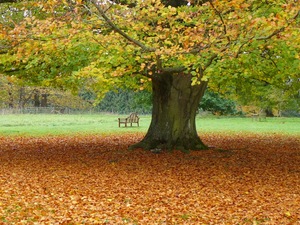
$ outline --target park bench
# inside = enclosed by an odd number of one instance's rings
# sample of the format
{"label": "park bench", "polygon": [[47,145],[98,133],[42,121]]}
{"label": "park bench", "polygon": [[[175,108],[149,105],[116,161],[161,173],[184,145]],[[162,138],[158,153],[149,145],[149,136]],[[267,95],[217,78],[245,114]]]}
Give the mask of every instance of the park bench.
{"label": "park bench", "polygon": [[127,124],[130,124],[131,127],[133,123],[136,123],[138,127],[139,125],[139,118],[137,114],[138,113],[132,113],[126,118],[118,118],[119,126],[119,128],[121,124],[125,124],[125,127],[127,127]]}

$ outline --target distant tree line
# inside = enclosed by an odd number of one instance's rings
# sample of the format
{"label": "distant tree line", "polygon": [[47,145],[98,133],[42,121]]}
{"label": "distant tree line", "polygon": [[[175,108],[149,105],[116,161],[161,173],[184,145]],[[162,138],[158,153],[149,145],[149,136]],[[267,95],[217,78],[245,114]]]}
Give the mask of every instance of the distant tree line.
{"label": "distant tree line", "polygon": [[[67,91],[50,88],[30,86],[23,83],[22,80],[13,79],[8,77],[0,76],[0,108],[18,108],[20,109],[28,107],[58,107],[79,110],[94,109],[98,111],[114,113],[127,114],[131,112],[137,112],[140,114],[151,114],[152,108],[152,95],[148,90],[136,91],[120,89],[107,92],[104,98],[99,103],[95,103],[96,97],[94,93],[84,89],[77,95],[74,95]],[[199,112],[204,111],[208,111],[214,114],[221,115],[231,115],[242,114],[241,106],[249,105],[254,106],[258,109],[262,109],[266,112],[268,116],[273,116],[272,109],[276,109],[281,112],[279,116],[299,116],[300,94],[296,96],[285,96],[281,90],[262,87],[264,95],[256,95],[252,94],[251,96],[244,95],[244,98],[234,100],[226,98],[221,94],[208,89],[199,105]]]}
{"label": "distant tree line", "polygon": [[57,107],[77,109],[86,109],[92,106],[92,104],[84,100],[78,96],[74,95],[68,91],[67,91],[46,87],[30,86],[25,84],[20,80],[2,76],[0,76],[0,108],[21,109],[29,107]]}
{"label": "distant tree line", "polygon": [[[269,98],[265,96],[256,99],[260,100],[252,101],[249,100],[250,105],[243,99],[236,100],[225,98],[223,95],[208,89],[203,97],[203,98],[199,105],[199,111],[208,111],[216,115],[241,115],[246,112],[242,112],[241,106],[248,105],[253,106],[257,111],[262,110],[266,112],[268,116],[274,116],[272,109],[280,109],[280,114],[275,114],[281,116],[300,116],[299,111],[300,96],[291,96],[290,98],[280,99],[278,94],[276,100],[274,100],[274,94],[270,95]],[[151,114],[152,106],[152,94],[145,90],[136,92],[129,90],[124,90],[120,89],[113,91],[109,91],[100,103],[96,105],[97,110],[106,112],[126,114],[133,112],[137,112],[141,114]],[[92,94],[88,96],[91,99]]]}
{"label": "distant tree line", "polygon": [[[142,91],[136,92],[125,90],[121,90],[116,91],[112,91],[108,92],[102,101],[96,106],[100,111],[104,111],[108,112],[117,113],[127,114],[131,112],[137,112],[141,114],[150,114],[152,109],[152,104],[151,93],[147,91]],[[226,115],[232,115],[237,113],[237,106],[235,101],[224,98],[219,94],[211,91],[207,91],[203,98],[202,102],[199,106],[199,110],[212,112],[213,114]]]}

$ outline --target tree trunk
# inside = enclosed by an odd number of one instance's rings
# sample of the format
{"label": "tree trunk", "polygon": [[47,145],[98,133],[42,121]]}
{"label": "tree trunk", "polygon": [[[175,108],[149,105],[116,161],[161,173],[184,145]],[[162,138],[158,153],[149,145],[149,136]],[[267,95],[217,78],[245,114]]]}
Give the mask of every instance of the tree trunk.
{"label": "tree trunk", "polygon": [[40,96],[42,97],[41,102],[41,107],[47,107],[48,105],[48,94],[44,93]]}
{"label": "tree trunk", "polygon": [[25,93],[26,95],[25,91],[25,87],[23,86],[19,88],[19,108],[22,109],[24,108],[25,104]]}
{"label": "tree trunk", "polygon": [[142,141],[130,147],[132,149],[136,148],[151,149],[167,149],[194,150],[207,149],[207,148],[200,139],[197,133],[195,119],[199,103],[204,93],[208,83],[203,81],[198,85],[191,85],[191,76],[184,74],[177,74],[169,72],[164,74],[157,75],[152,77],[153,103],[152,120],[148,132]]}
{"label": "tree trunk", "polygon": [[8,85],[8,90],[7,88],[8,92],[8,107],[10,108],[14,108],[14,99],[13,90],[13,86],[11,82],[9,82]]}
{"label": "tree trunk", "polygon": [[34,92],[34,107],[40,107],[41,106],[40,103],[40,94],[39,90],[36,89]]}
{"label": "tree trunk", "polygon": [[274,115],[271,108],[266,108],[268,109],[265,109],[266,116],[269,117],[274,117]]}

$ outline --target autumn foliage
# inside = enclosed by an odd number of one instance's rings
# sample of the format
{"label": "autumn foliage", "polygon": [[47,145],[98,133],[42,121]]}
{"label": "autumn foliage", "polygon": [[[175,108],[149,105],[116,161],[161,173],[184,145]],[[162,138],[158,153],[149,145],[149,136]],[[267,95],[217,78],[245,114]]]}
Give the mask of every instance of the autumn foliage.
{"label": "autumn foliage", "polygon": [[230,136],[215,134],[203,134],[203,140],[210,146],[210,150],[185,153],[178,151],[157,153],[141,150],[126,150],[129,145],[140,140],[142,135],[129,134],[117,136],[60,136],[31,138],[27,137],[0,137],[0,218],[1,224],[299,224],[300,220],[300,141],[298,137],[255,135],[238,135]]}

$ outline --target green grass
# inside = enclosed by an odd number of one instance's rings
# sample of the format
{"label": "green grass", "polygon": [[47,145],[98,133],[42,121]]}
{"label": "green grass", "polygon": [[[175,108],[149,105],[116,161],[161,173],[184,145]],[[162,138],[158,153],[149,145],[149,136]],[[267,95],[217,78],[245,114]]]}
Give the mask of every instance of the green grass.
{"label": "green grass", "polygon": [[282,134],[296,135],[300,135],[300,118],[267,118],[266,121],[258,122],[260,121],[254,121],[250,118],[239,118],[214,117],[210,118],[197,118],[197,127],[199,131],[206,132],[227,132],[242,133],[246,132],[257,133]]}
{"label": "green grass", "polygon": [[[11,135],[30,135],[34,136],[47,135],[58,135],[87,134],[103,134],[137,132],[146,132],[149,126],[151,120],[151,116],[145,116],[141,115],[140,123],[140,127],[135,126],[126,128],[122,127],[118,128],[118,117],[126,117],[122,115],[105,114],[65,115],[31,114],[23,114],[19,115],[0,115],[0,135],[4,136]],[[300,135],[300,118],[267,118],[267,121],[261,122],[253,121],[249,118],[208,117],[197,117],[197,126],[199,133],[210,133],[214,132],[229,133],[239,133],[243,132],[260,133],[270,133],[296,135]]]}
{"label": "green grass", "polygon": [[87,114],[81,115],[35,114],[21,114],[17,115],[0,115],[0,135],[34,135],[32,136],[41,135],[65,135],[76,134],[103,133],[107,134],[111,133],[134,132],[145,132],[147,129],[150,122],[150,116],[140,116],[141,118],[140,127],[138,127],[134,124],[132,128],[128,128],[118,127],[118,117],[126,117],[123,115],[99,114]]}

